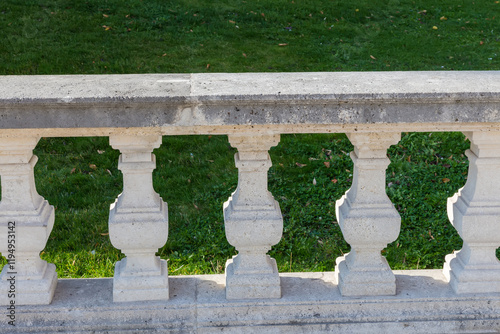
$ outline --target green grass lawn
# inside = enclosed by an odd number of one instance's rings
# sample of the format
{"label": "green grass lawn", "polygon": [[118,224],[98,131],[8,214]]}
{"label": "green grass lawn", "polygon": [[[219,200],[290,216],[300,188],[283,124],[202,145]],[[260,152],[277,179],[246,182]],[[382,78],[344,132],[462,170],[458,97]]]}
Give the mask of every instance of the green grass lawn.
{"label": "green grass lawn", "polygon": [[[494,0],[456,1],[339,0],[335,1],[294,0],[236,1],[95,0],[81,1],[59,0],[2,0],[0,4],[0,74],[88,74],[209,72],[454,70],[500,70],[500,15],[500,4]],[[109,206],[121,191],[123,178],[117,168],[118,152],[110,148],[107,138],[43,138],[34,152],[40,157],[35,170],[38,192],[56,207],[56,222],[42,257],[57,265],[59,277],[89,277],[112,276],[114,263],[123,256],[110,245],[107,224]],[[322,135],[283,135],[281,143],[270,151],[274,164],[269,173],[269,188],[279,202],[285,219],[283,239],[270,253],[277,260],[280,271],[314,271],[333,270],[336,257],[350,250],[335,220],[335,201],[351,186],[352,164],[348,154],[353,148],[344,134]],[[233,159],[234,152],[225,136],[163,137],[163,146],[156,150],[157,168],[153,175],[155,188],[169,205],[170,232],[168,242],[158,253],[169,260],[170,274],[223,273],[225,263],[236,251],[225,241],[222,206],[236,186],[237,174]],[[403,218],[400,237],[383,251],[394,269],[441,268],[445,255],[461,247],[461,241],[446,217],[446,199],[465,183],[468,164],[463,154],[470,144],[460,133],[407,133],[388,152],[392,162],[387,171],[387,192]]]}

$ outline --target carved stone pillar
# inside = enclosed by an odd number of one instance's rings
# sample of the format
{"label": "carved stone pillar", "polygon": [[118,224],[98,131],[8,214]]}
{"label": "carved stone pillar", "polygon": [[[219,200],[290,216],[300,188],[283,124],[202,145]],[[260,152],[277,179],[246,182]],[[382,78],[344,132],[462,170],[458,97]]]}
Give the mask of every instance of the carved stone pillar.
{"label": "carved stone pillar", "polygon": [[471,140],[471,148],[465,152],[470,161],[468,176],[465,186],[459,190],[454,196],[448,199],[447,209],[449,219],[464,241],[462,249],[446,256],[443,272],[453,289],[457,293],[500,293],[500,263],[496,256],[496,250],[500,245],[500,132],[470,132],[464,134]]}
{"label": "carved stone pillar", "polygon": [[343,257],[337,258],[337,265],[335,269],[338,285],[343,296],[393,295],[396,293],[395,277],[386,260],[380,252],[389,243],[395,240],[399,234],[401,220],[399,214],[386,194],[386,169],[390,162],[386,152],[389,146],[397,143],[400,139],[400,133],[348,133],[348,137],[354,146],[354,151],[350,153],[354,164],[353,180],[351,188],[336,203],[336,216],[344,237],[351,246],[351,251]]}
{"label": "carved stone pillar", "polygon": [[168,235],[168,218],[167,205],[153,189],[152,173],[156,166],[155,156],[151,151],[161,145],[161,136],[124,136],[110,136],[110,143],[113,148],[120,150],[121,154],[118,167],[123,173],[123,191],[111,206],[109,218],[109,230],[111,243],[125,254],[126,258],[116,263],[113,284],[113,298],[114,302],[146,300],[165,300],[169,298],[169,291],[167,262],[154,255],[158,249],[166,243]]}
{"label": "carved stone pillar", "polygon": [[279,205],[267,188],[267,172],[272,163],[267,150],[279,143],[279,135],[230,135],[229,140],[232,146],[239,150],[235,155],[235,162],[238,169],[238,185],[236,190],[224,205],[225,232],[228,242],[238,250],[238,254],[226,262],[226,299],[277,298],[281,297],[280,279],[275,260],[269,257],[266,253],[281,240],[283,225],[282,215]]}
{"label": "carved stone pillar", "polygon": [[[57,284],[57,276],[54,265],[40,259],[39,254],[45,247],[54,223],[54,208],[36,192],[34,177],[34,167],[38,159],[32,152],[40,138],[26,137],[24,138],[0,138],[0,174],[2,198],[0,202],[0,251],[7,259],[9,263],[3,267],[0,277],[0,304],[5,305],[15,298],[15,305],[22,305],[50,304]],[[8,297],[13,284],[15,296]]]}

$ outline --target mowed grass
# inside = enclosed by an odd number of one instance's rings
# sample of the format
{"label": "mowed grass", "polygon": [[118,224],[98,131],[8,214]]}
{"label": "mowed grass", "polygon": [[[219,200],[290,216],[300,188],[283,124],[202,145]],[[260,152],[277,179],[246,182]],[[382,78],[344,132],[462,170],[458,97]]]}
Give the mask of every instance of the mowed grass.
{"label": "mowed grass", "polygon": [[[209,72],[450,70],[499,70],[500,40],[497,14],[500,8],[497,1],[299,1],[155,1],[123,0],[95,1],[29,0],[25,1],[5,0],[0,3],[0,74],[89,74]],[[56,221],[42,258],[57,265],[59,277],[93,277],[112,276],[114,263],[123,256],[109,241],[107,222],[110,205],[122,190],[122,177],[117,165],[119,153],[110,147],[107,138],[42,138],[35,151],[40,158],[35,170],[37,189],[56,209]],[[222,206],[237,186],[237,173],[233,158],[236,149],[230,147],[226,136],[165,136],[161,147],[156,150],[157,168],[153,174],[155,189],[169,205],[169,240],[158,254],[169,261],[170,274],[223,273],[225,261],[237,252],[225,239]],[[277,260],[280,271],[313,271],[334,270],[336,257],[349,251],[335,218],[335,202],[351,185],[353,168],[349,156],[352,146],[344,134],[316,135],[283,135],[280,144],[270,151],[274,166],[269,170],[269,188],[280,204],[284,219],[284,233],[281,242],[269,253]],[[383,251],[393,269],[441,268],[445,255],[461,247],[461,240],[446,218],[446,199],[466,182],[468,163],[464,152],[470,145],[463,135],[456,133],[404,133],[400,143],[389,149],[390,164],[387,171],[387,193],[402,216],[401,236]]]}
{"label": "mowed grass", "polygon": [[[35,152],[40,158],[35,170],[35,176],[40,194],[56,207],[56,223],[42,258],[57,264],[60,277],[89,277],[112,276],[114,262],[122,257],[121,253],[110,244],[107,223],[110,205],[122,190],[122,176],[117,168],[118,152],[109,147],[107,138],[61,139],[42,139]],[[353,166],[349,156],[352,146],[344,134],[326,135],[284,135],[280,144],[271,150],[273,165],[269,172],[269,188],[279,202],[285,221],[283,239],[270,253],[278,262],[280,271],[333,271],[336,257],[349,251],[349,245],[344,241],[335,217],[335,202],[351,186]],[[160,250],[159,255],[169,260],[170,273],[177,274],[223,273],[226,259],[236,254],[235,250],[225,239],[222,205],[236,188],[237,174],[233,157],[235,150],[231,148],[225,136],[186,136],[182,137],[164,137],[162,147],[156,150],[157,168],[153,174],[155,189],[169,205],[170,230],[168,243]],[[462,154],[469,145],[462,134],[426,133],[403,134],[402,141],[387,152],[392,161],[387,171],[387,192],[402,217],[402,231],[399,238],[383,251],[394,269],[423,268],[437,268],[441,266],[445,255],[461,247],[461,240],[446,218],[446,199],[465,183],[467,172],[467,158]]]}
{"label": "mowed grass", "polygon": [[500,64],[498,32],[500,4],[493,0],[444,0],[440,1],[376,0],[327,1],[323,0],[230,0],[183,0],[179,1],[157,0],[89,0],[85,1],[63,0],[3,0],[0,4],[0,46],[0,74],[59,74],[181,72],[342,71],[407,70],[479,70],[498,69]]}

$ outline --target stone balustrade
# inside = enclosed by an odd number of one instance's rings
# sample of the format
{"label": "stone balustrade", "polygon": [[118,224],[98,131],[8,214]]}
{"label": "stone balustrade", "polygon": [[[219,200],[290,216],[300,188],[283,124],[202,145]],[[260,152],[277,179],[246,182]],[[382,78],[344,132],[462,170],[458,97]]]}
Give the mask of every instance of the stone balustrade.
{"label": "stone balustrade", "polygon": [[[15,274],[5,265],[0,276],[0,300],[5,316],[0,316],[0,332],[67,332],[84,333],[96,331],[190,333],[232,332],[236,333],[369,332],[441,333],[456,332],[500,332],[500,263],[495,254],[500,242],[500,72],[361,72],[351,73],[148,74],[142,75],[0,76],[0,251],[7,259],[15,248]],[[123,172],[123,191],[109,209],[109,240],[127,256],[116,264],[113,279],[57,279],[55,266],[40,259],[58,211],[36,192],[33,170],[37,160],[32,151],[41,137],[108,136],[112,147],[121,151],[118,168]],[[334,273],[278,273],[276,261],[266,254],[282,238],[283,220],[279,204],[267,188],[267,172],[272,163],[267,150],[279,144],[281,133],[346,133],[355,148],[351,155],[354,165],[352,186],[336,203],[336,215],[344,237],[352,251],[338,259]],[[226,275],[168,276],[167,262],[154,255],[168,238],[168,204],[153,190],[152,171],[157,167],[153,150],[161,144],[161,135],[225,134],[237,150],[238,186],[223,208],[227,240],[239,253],[226,263]],[[447,256],[442,270],[392,271],[380,251],[399,236],[400,216],[385,192],[385,174],[389,161],[386,150],[400,140],[401,131],[461,131],[471,140],[471,148],[466,153],[470,161],[469,174],[464,187],[448,200],[448,218],[464,241],[463,249]],[[8,323],[13,298],[8,296],[15,276],[16,331]]]}

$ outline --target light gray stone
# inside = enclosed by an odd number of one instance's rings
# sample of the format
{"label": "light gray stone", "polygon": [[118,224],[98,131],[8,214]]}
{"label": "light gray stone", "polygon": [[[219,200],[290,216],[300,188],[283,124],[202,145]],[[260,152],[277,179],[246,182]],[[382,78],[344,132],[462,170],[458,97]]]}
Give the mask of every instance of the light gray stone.
{"label": "light gray stone", "polygon": [[160,134],[239,133],[243,130],[266,133],[272,130],[276,133],[446,131],[485,131],[498,127],[500,120],[500,71],[450,72],[436,72],[272,73],[162,74],[63,76],[0,76],[0,136],[25,136],[27,128],[35,136],[77,136],[121,134],[138,132]]}
{"label": "light gray stone", "polygon": [[390,162],[386,152],[390,145],[396,144],[400,139],[400,133],[348,133],[348,137],[354,146],[354,151],[350,153],[354,166],[352,186],[341,199],[336,201],[336,217],[345,239],[351,246],[351,252],[337,259],[335,271],[341,294],[347,296],[392,295],[396,293],[396,285],[395,278],[385,258],[380,254],[381,250],[398,237],[400,229],[401,218],[386,193],[385,181],[386,177],[386,169]]}
{"label": "light gray stone", "polygon": [[161,143],[161,136],[111,136],[110,141],[111,146],[121,152],[118,168],[123,172],[123,178],[124,190],[110,207],[109,224],[109,231],[111,243],[125,254],[127,257],[116,263],[113,288],[113,300],[117,302],[123,302],[143,300],[165,300],[169,298],[169,290],[167,262],[154,255],[158,249],[166,243],[168,235],[168,210],[167,205],[153,189],[152,173],[156,166],[155,156],[152,152],[154,148],[158,148]]}
{"label": "light gray stone", "polygon": [[448,199],[448,217],[464,241],[462,249],[446,256],[446,261],[444,265],[444,273],[456,293],[481,293],[500,292],[500,262],[496,256],[496,250],[500,245],[500,199],[498,195],[500,184],[499,170],[500,166],[500,132],[473,132],[465,134],[471,141],[471,149],[466,152],[470,162],[467,182],[454,196]]}
{"label": "light gray stone", "polygon": [[224,211],[225,231],[228,242],[238,250],[238,254],[226,262],[226,298],[231,299],[280,298],[281,292],[280,281],[276,261],[265,254],[282,239],[283,220],[279,204],[268,190],[267,170],[273,165],[267,150],[279,143],[279,135],[248,135],[242,134],[229,136],[229,142],[239,150],[235,155],[235,162],[238,169],[238,185],[236,190],[224,205]]}
{"label": "light gray stone", "polygon": [[[271,333],[336,332],[475,333],[500,331],[499,264],[494,254],[498,244],[498,146],[500,127],[500,71],[478,72],[437,72],[166,74],[78,76],[0,76],[0,174],[2,178],[1,227],[12,217],[20,221],[18,232],[21,251],[17,332],[90,332],[243,333],[256,332]],[[36,191],[32,173],[36,158],[31,153],[40,136],[110,136],[112,146],[122,151],[119,167],[124,173],[124,190],[110,210],[110,239],[127,257],[116,265],[114,279],[63,280],[56,286],[55,267],[38,258],[52,229],[54,210]],[[267,170],[271,164],[267,150],[278,143],[281,133],[347,133],[355,146],[352,156],[355,163],[353,186],[336,205],[340,226],[353,251],[338,260],[336,273],[278,274],[276,262],[265,253],[281,239],[283,223],[278,203],[267,190]],[[152,148],[160,146],[162,134],[228,134],[231,144],[239,149],[235,160],[239,171],[239,186],[224,207],[227,240],[237,248],[238,255],[227,262],[226,275],[168,278],[167,263],[154,255],[168,237],[167,204],[152,190],[151,171],[156,167]],[[379,251],[399,234],[399,217],[384,192],[385,151],[402,131],[464,131],[471,140],[469,181],[448,203],[449,219],[464,240],[464,249],[447,257],[444,271],[392,272]],[[5,255],[7,234],[3,228],[0,232],[0,251]],[[0,320],[0,331],[11,334],[12,328]],[[0,290],[8,288],[2,272]],[[5,296],[0,294],[0,303],[6,304]]]}
{"label": "light gray stone", "polygon": [[48,263],[40,258],[39,254],[45,247],[54,223],[54,207],[41,197],[36,190],[33,170],[38,158],[32,152],[40,138],[34,137],[26,137],[22,138],[0,138],[0,173],[2,189],[2,197],[0,203],[0,251],[10,262],[3,267],[0,277],[0,305],[8,305],[12,300],[18,305],[47,304],[51,302],[57,282],[57,276],[54,264]]}

